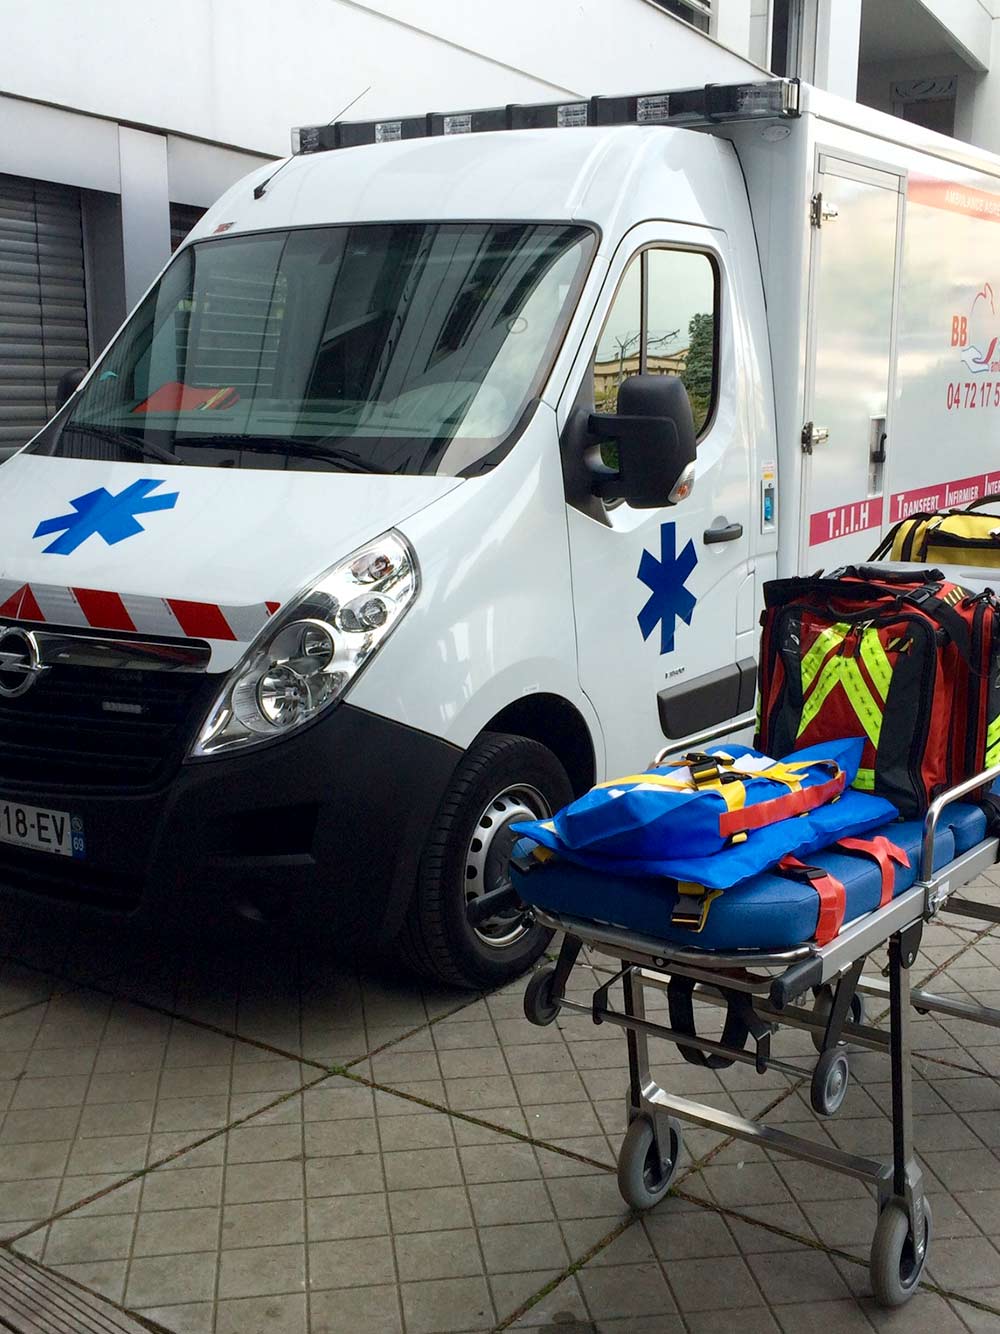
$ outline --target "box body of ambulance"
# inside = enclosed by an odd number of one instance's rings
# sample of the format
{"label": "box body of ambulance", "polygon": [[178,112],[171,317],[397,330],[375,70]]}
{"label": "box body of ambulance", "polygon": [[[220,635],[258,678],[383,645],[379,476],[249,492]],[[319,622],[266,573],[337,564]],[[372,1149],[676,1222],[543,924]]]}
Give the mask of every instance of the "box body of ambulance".
{"label": "box body of ambulance", "polygon": [[205,216],[78,389],[40,433],[0,468],[0,888],[132,915],[215,913],[318,921],[348,940],[395,941],[423,972],[448,981],[496,984],[531,963],[546,940],[508,891],[512,824],[552,812],[597,779],[642,767],[662,747],[680,753],[752,726],[757,622],[765,578],[865,557],[887,526],[914,508],[1000,491],[1000,322],[992,238],[1000,212],[1000,161],[793,83],[774,83],[329,128],[334,140],[240,182]]}

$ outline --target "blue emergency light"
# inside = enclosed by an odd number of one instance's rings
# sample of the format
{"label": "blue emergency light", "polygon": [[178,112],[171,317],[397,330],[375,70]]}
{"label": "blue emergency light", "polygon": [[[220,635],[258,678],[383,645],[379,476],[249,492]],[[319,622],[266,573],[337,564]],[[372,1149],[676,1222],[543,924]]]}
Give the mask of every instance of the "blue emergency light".
{"label": "blue emergency light", "polygon": [[781,79],[730,85],[710,84],[695,88],[631,95],[604,96],[533,104],[509,104],[505,106],[366,121],[344,121],[292,129],[292,155],[308,154],[333,149],[427,137],[511,129],[560,128],[630,124],[708,125],[715,123],[763,119],[788,119],[800,116],[798,79]]}

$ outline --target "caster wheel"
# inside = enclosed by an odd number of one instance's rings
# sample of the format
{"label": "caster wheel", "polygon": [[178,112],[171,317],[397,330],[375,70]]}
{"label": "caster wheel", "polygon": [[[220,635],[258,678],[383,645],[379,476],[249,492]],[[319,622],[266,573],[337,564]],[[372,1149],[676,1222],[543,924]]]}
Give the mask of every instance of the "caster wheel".
{"label": "caster wheel", "polygon": [[525,1016],[534,1026],[546,1026],[555,1021],[559,1011],[559,1005],[554,996],[555,965],[549,964],[536,971],[530,979],[524,995],[523,1006]]}
{"label": "caster wheel", "polygon": [[669,1145],[657,1144],[652,1122],[647,1116],[639,1115],[631,1122],[619,1152],[617,1174],[619,1190],[626,1203],[635,1210],[646,1210],[657,1204],[668,1192],[677,1171],[682,1145],[679,1129],[673,1120],[669,1120]]}
{"label": "caster wheel", "polygon": [[[833,998],[832,991],[825,986],[817,992],[813,1008],[813,1013],[816,1019],[825,1025],[832,1008]],[[865,1004],[865,998],[856,991],[850,1003],[850,1022],[856,1024],[865,1024],[868,1019],[867,1008]],[[812,1034],[812,1042],[818,1053],[822,1050],[823,1034],[815,1031]]]}
{"label": "caster wheel", "polygon": [[833,1116],[840,1108],[846,1095],[850,1078],[849,1065],[846,1052],[841,1048],[833,1048],[820,1055],[812,1076],[810,1092],[811,1105],[818,1115],[826,1117]]}
{"label": "caster wheel", "polygon": [[873,1239],[870,1256],[870,1274],[873,1294],[879,1306],[889,1308],[901,1306],[912,1296],[918,1285],[927,1257],[932,1227],[931,1213],[928,1202],[924,1199],[924,1244],[919,1256],[914,1245],[908,1214],[903,1204],[898,1199],[890,1202],[881,1212]]}

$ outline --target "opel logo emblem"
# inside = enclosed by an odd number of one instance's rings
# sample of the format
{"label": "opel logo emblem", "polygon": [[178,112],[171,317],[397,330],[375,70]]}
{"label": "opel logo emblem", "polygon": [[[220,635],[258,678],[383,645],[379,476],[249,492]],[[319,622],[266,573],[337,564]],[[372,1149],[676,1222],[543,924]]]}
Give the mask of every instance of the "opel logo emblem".
{"label": "opel logo emblem", "polygon": [[0,628],[0,697],[16,698],[26,693],[35,683],[39,676],[48,669],[41,664],[38,645],[34,635],[18,628]]}

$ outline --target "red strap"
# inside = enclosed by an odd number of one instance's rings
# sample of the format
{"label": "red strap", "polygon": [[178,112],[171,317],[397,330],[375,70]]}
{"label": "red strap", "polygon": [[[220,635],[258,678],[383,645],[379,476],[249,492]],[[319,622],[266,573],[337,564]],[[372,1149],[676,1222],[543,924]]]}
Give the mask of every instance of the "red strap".
{"label": "red strap", "polygon": [[796,879],[807,881],[817,892],[819,899],[819,912],[815,938],[818,945],[826,945],[838,935],[846,913],[846,893],[843,883],[821,868],[808,866],[794,856],[786,855],[778,864],[778,870],[789,872],[804,872],[804,875],[795,875]]}
{"label": "red strap", "polygon": [[907,867],[911,864],[907,853],[883,835],[872,839],[842,838],[833,846],[871,857],[877,862],[881,873],[881,894],[879,907],[883,907],[892,900],[895,883],[895,871],[892,865],[893,861],[900,866]]}
{"label": "red strap", "polygon": [[[845,788],[847,779],[844,772],[840,771],[835,777],[823,783],[801,789],[770,800],[723,813],[719,818],[720,837],[728,838],[738,833],[757,829],[806,812],[829,803],[841,795]],[[766,777],[766,770],[760,776]]]}

